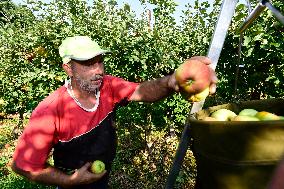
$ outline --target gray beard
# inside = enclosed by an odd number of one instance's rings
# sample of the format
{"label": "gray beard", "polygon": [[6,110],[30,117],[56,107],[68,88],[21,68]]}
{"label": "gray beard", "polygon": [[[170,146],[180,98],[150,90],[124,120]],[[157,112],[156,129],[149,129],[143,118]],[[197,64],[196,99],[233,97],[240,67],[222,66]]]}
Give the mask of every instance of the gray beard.
{"label": "gray beard", "polygon": [[93,77],[89,81],[79,78],[81,77],[73,76],[73,77],[80,89],[89,93],[96,93],[98,92],[101,85],[100,83],[100,85],[96,85],[90,82],[90,81],[94,80],[98,79],[102,79],[102,76],[98,75],[97,75]]}

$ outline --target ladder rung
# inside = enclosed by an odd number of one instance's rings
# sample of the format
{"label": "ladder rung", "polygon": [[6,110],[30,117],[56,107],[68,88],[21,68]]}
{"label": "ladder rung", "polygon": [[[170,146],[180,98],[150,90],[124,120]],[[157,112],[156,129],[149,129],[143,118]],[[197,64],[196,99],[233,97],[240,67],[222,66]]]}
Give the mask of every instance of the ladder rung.
{"label": "ladder rung", "polygon": [[284,17],[279,10],[277,10],[268,0],[266,3],[265,1],[265,6],[269,9],[278,20],[284,25]]}
{"label": "ladder rung", "polygon": [[249,15],[245,20],[243,24],[241,26],[239,30],[240,33],[243,33],[252,23],[265,9],[266,8],[264,4],[261,2],[260,2]]}
{"label": "ladder rung", "polygon": [[243,33],[252,23],[265,9],[267,7],[280,22],[284,25],[284,17],[279,10],[278,10],[267,0],[262,0],[256,7],[249,15],[245,20],[243,24],[241,26],[239,30],[239,33]]}

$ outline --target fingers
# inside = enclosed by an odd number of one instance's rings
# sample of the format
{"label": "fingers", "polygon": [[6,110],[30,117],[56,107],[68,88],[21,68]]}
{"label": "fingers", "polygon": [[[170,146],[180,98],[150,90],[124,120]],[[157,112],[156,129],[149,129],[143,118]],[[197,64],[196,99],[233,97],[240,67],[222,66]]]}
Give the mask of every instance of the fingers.
{"label": "fingers", "polygon": [[216,85],[218,81],[218,79],[214,70],[210,68],[211,72],[211,83],[209,87],[209,92],[210,94],[214,94],[216,91],[216,89],[217,85]]}
{"label": "fingers", "polygon": [[87,162],[87,163],[79,169],[83,172],[85,172],[92,173],[92,174],[95,178],[99,178],[103,177],[106,173],[107,171],[105,170],[101,173],[94,173],[91,172],[89,171],[92,164],[93,163]]}
{"label": "fingers", "polygon": [[174,87],[174,89],[177,93],[178,92],[180,91],[179,85],[176,83]]}
{"label": "fingers", "polygon": [[91,165],[91,164],[92,163],[88,162],[80,168],[82,171],[85,171],[89,169]]}
{"label": "fingers", "polygon": [[103,178],[101,177],[104,177],[106,175],[107,171],[105,170],[101,173],[89,173],[91,174],[90,179],[91,180],[93,181],[91,182],[95,182],[101,179]]}
{"label": "fingers", "polygon": [[[84,164],[79,170],[83,172],[88,171],[89,171],[92,164],[91,162],[88,162]],[[101,173],[99,174],[105,174],[106,170],[105,170]],[[99,175],[98,172],[97,175]]]}
{"label": "fingers", "polygon": [[214,94],[216,91],[216,84],[214,83],[212,83],[209,88],[209,92],[210,94]]}
{"label": "fingers", "polygon": [[105,169],[102,173],[98,173],[94,174],[94,178],[95,177],[99,179],[103,177],[107,172]]}
{"label": "fingers", "polygon": [[76,170],[73,174],[70,179],[75,185],[80,184],[87,184],[98,181],[99,180],[108,172],[105,169],[102,173],[98,173],[96,174],[92,173],[89,169],[91,165],[91,163],[85,163],[81,168]]}
{"label": "fingers", "polygon": [[211,82],[216,84],[218,81],[218,79],[215,72],[212,68],[210,68],[211,74]]}
{"label": "fingers", "polygon": [[175,77],[175,71],[169,78],[168,83],[168,87],[172,89],[177,92],[179,91],[179,86]]}
{"label": "fingers", "polygon": [[[210,79],[209,92],[210,94],[214,94],[216,91],[216,87],[217,87],[216,85],[218,81],[218,79],[214,70],[210,67],[209,66],[210,72]],[[198,61],[203,63],[207,65],[210,65],[212,63],[210,59],[208,57],[204,56],[195,56],[188,59],[191,61]],[[192,88],[195,89],[192,91],[200,91],[200,88],[199,90],[198,85],[194,86],[193,84]],[[201,84],[200,86],[202,86]]]}
{"label": "fingers", "polygon": [[188,60],[194,60],[199,61],[203,63],[208,65],[211,64],[211,60],[207,57],[205,56],[195,56],[193,57],[192,57]]}

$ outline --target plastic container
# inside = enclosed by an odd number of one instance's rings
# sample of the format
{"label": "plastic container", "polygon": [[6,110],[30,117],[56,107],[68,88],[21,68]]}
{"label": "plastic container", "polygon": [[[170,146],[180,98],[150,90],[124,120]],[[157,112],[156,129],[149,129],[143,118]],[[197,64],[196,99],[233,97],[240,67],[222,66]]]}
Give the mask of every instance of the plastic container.
{"label": "plastic container", "polygon": [[243,109],[248,108],[252,108],[259,111],[268,111],[280,115],[284,115],[284,99],[270,99],[268,100],[260,100],[226,104],[212,107],[200,111],[195,114],[195,118],[190,117],[188,120],[190,124],[191,133],[193,140],[193,152],[195,156],[197,164],[197,175],[196,188],[201,189],[266,189],[269,181],[276,166],[283,156],[284,152],[284,121],[233,121],[204,121],[198,120],[210,115],[214,111],[221,108],[225,108],[233,111],[238,114]]}

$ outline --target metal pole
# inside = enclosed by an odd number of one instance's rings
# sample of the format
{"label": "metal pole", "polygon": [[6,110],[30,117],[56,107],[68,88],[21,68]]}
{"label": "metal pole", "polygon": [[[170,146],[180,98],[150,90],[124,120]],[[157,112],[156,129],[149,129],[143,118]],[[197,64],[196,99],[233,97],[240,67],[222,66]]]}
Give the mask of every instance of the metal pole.
{"label": "metal pole", "polygon": [[[207,56],[211,59],[212,63],[210,66],[213,70],[215,70],[222,50],[227,33],[229,27],[233,16],[236,5],[238,1],[239,0],[224,0],[221,9],[220,15],[219,15],[218,19],[211,42],[208,52]],[[202,101],[194,103],[191,109],[190,114],[193,114],[201,110],[204,104],[205,100]]]}
{"label": "metal pole", "polygon": [[264,4],[262,3],[264,2],[260,2],[256,7],[250,14],[246,19],[242,25],[241,26],[239,30],[240,33],[243,33],[252,23],[265,9],[266,8]]}
{"label": "metal pole", "polygon": [[284,26],[284,17],[279,10],[278,10],[268,1],[267,0],[264,4],[274,15]]}
{"label": "metal pole", "polygon": [[[212,63],[210,66],[215,70],[220,55],[222,50],[226,35],[234,13],[236,5],[239,0],[223,0],[220,12],[213,36],[211,42],[207,56],[211,59]],[[189,131],[190,125],[186,124],[179,144],[169,175],[166,182],[166,189],[173,189],[174,185],[184,158],[190,142],[190,135]],[[204,101],[198,103],[194,103],[191,109],[190,113],[194,113],[202,109]]]}
{"label": "metal pole", "polygon": [[247,5],[249,13],[253,12],[252,11],[251,5],[249,0],[246,0]]}

